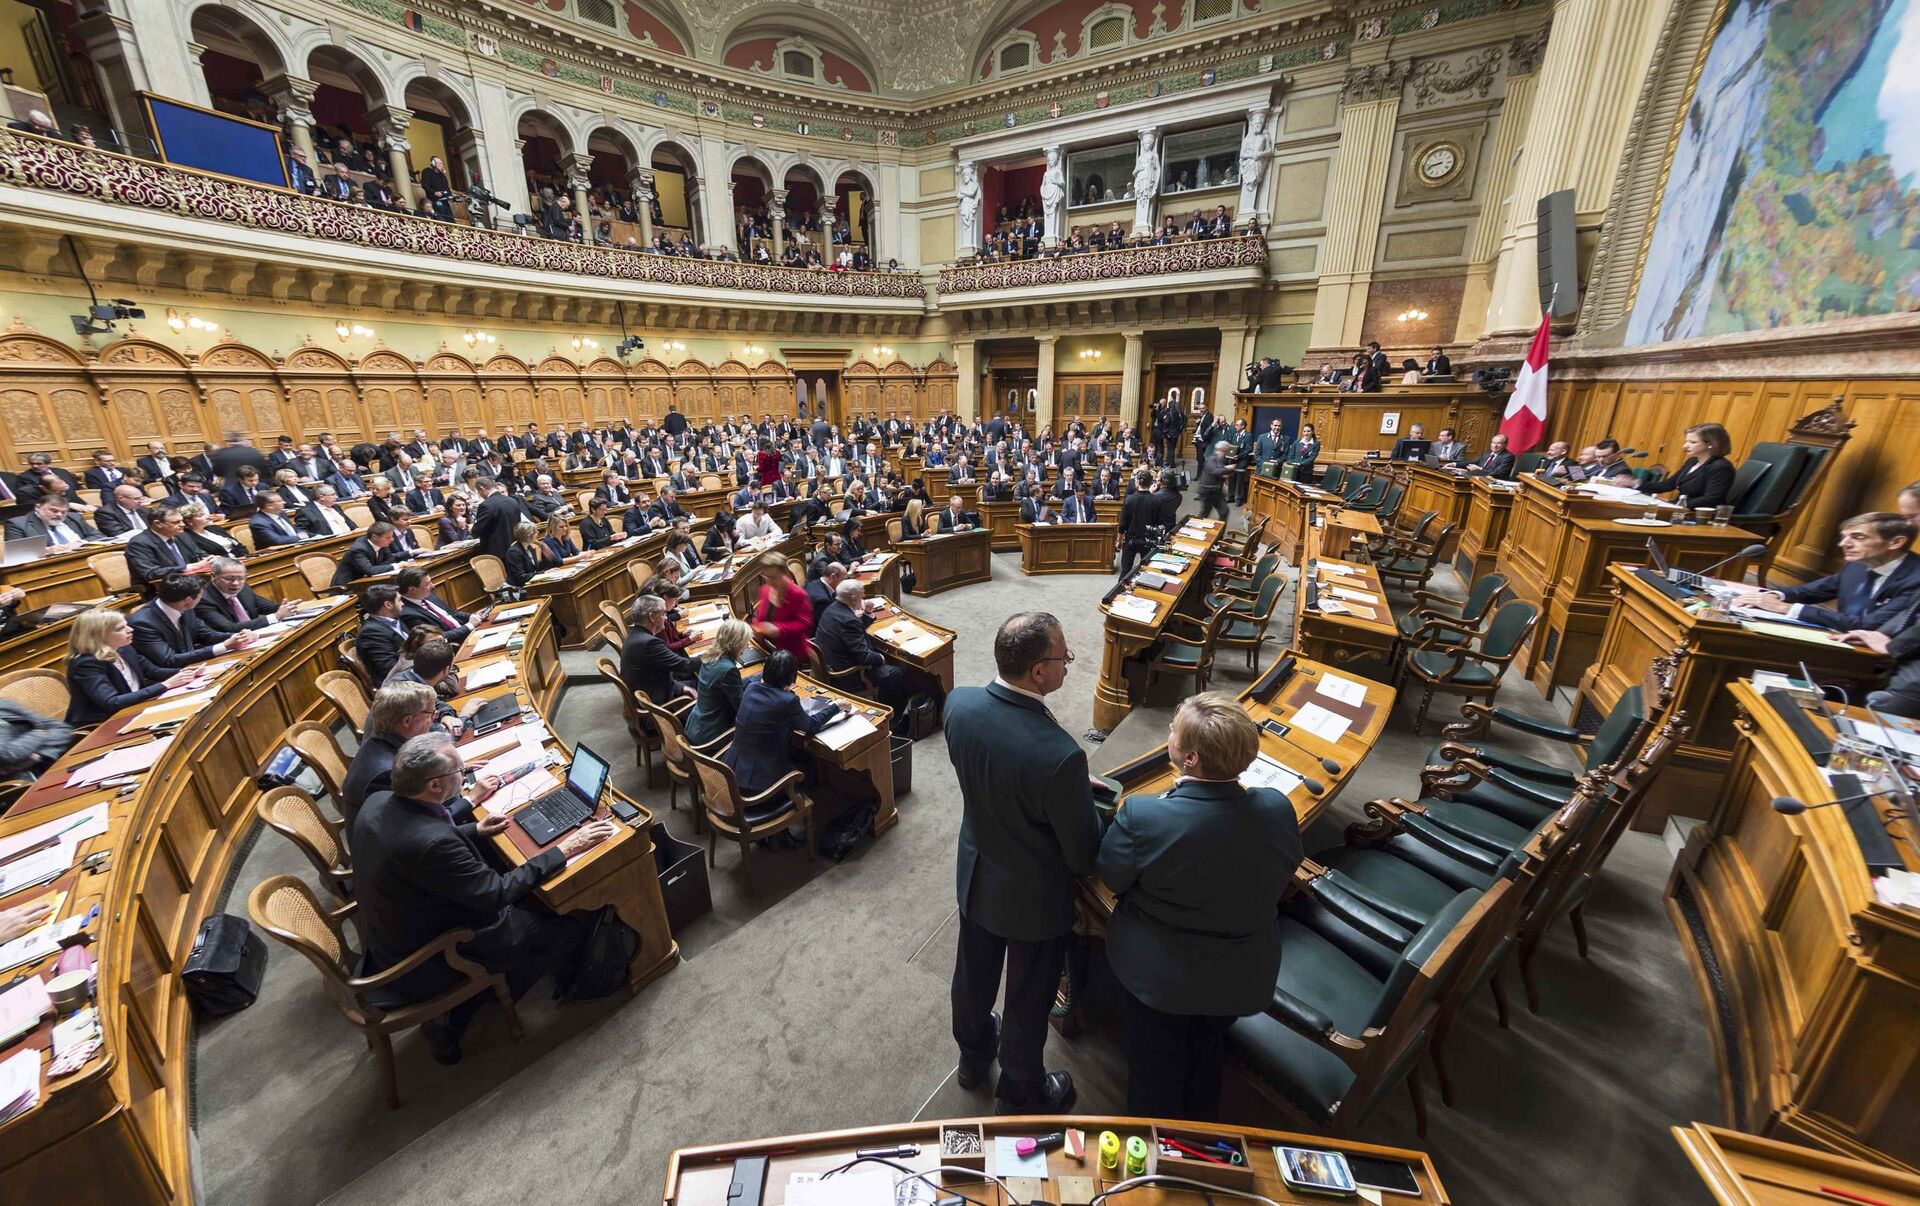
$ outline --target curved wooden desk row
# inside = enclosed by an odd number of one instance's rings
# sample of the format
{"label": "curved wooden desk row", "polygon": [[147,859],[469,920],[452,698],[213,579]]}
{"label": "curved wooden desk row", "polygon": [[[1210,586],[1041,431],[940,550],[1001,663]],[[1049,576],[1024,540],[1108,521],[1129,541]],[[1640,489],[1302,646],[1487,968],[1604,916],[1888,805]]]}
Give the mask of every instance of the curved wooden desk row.
{"label": "curved wooden desk row", "polygon": [[1726,1206],[1863,1206],[1920,1203],[1920,1176],[1823,1152],[1797,1144],[1785,1143],[1702,1123],[1669,1128],[1716,1201]]}
{"label": "curved wooden desk row", "polygon": [[1212,555],[1227,526],[1219,520],[1186,519],[1182,531],[1205,532],[1204,538],[1187,538],[1175,533],[1168,549],[1188,562],[1182,571],[1166,573],[1167,582],[1161,587],[1145,587],[1136,582],[1114,600],[1101,606],[1105,619],[1102,661],[1094,699],[1093,728],[1108,733],[1126,717],[1136,702],[1127,663],[1159,640],[1174,612],[1212,576]]}
{"label": "curved wooden desk row", "polygon": [[[1292,1193],[1283,1183],[1271,1148],[1278,1145],[1396,1160],[1413,1166],[1420,1196],[1392,1195],[1389,1202],[1437,1206],[1451,1201],[1425,1153],[1339,1139],[1254,1128],[1113,1116],[1077,1114],[972,1118],[906,1123],[678,1149],[670,1155],[662,1206],[738,1206],[728,1195],[734,1160],[767,1157],[764,1203],[785,1201],[790,1178],[797,1174],[816,1176],[850,1161],[858,1149],[916,1145],[920,1152],[895,1160],[910,1170],[928,1172],[942,1195],[961,1194],[992,1206],[1008,1201],[996,1185],[979,1177],[930,1172],[940,1163],[942,1132],[960,1130],[977,1134],[985,1150],[986,1172],[999,1172],[992,1157],[997,1137],[1033,1137],[1078,1127],[1087,1137],[1085,1162],[1076,1162],[1059,1148],[1047,1152],[1046,1202],[1058,1200],[1070,1177],[1095,1179],[1085,1187],[1088,1193],[1106,1188],[1121,1178],[1100,1173],[1096,1145],[1098,1134],[1111,1130],[1125,1143],[1134,1136],[1147,1137],[1155,1124],[1180,1135],[1198,1134],[1240,1141],[1247,1151],[1252,1178],[1251,1190],[1277,1203],[1306,1205],[1338,1200]],[[1111,1199],[1127,1206],[1173,1206],[1201,1200],[1192,1189],[1165,1190],[1151,1186]],[[897,1201],[927,1200],[900,1194]],[[1216,1202],[1237,1200],[1218,1194]]]}
{"label": "curved wooden desk row", "polygon": [[[1840,795],[1769,701],[1742,682],[1731,687],[1738,739],[1710,818],[1690,835],[1667,885],[1667,906],[1704,1001],[1726,1115],[1735,1128],[1811,1146],[1920,1173],[1920,1128],[1915,1125],[1920,1076],[1914,1057],[1920,1014],[1920,912],[1880,903],[1844,808],[1814,809],[1789,817],[1770,807],[1777,795],[1815,804]],[[1896,819],[1886,826],[1908,871],[1920,871],[1920,831]],[[1834,731],[1827,719],[1809,717],[1825,734]],[[1886,816],[1885,801],[1871,802]]]}

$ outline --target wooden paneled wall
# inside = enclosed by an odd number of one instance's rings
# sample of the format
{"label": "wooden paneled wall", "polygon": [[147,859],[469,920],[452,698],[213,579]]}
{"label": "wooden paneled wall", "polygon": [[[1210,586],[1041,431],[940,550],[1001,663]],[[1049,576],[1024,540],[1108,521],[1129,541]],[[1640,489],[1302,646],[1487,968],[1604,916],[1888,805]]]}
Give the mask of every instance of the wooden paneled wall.
{"label": "wooden paneled wall", "polygon": [[1549,419],[1551,438],[1566,438],[1575,450],[1609,435],[1625,446],[1649,450],[1649,457],[1635,464],[1677,466],[1686,427],[1712,421],[1728,428],[1737,464],[1756,442],[1785,440],[1793,422],[1840,399],[1846,416],[1856,423],[1849,440],[1781,544],[1776,566],[1787,576],[1804,579],[1830,572],[1840,563],[1834,541],[1838,522],[1865,511],[1896,509],[1898,491],[1920,477],[1920,380],[1893,378],[1664,378],[1621,380],[1555,379],[1550,386]]}
{"label": "wooden paneled wall", "polygon": [[[451,429],[500,431],[538,422],[545,431],[561,425],[659,419],[671,402],[695,423],[737,415],[794,414],[793,373],[775,361],[667,364],[649,357],[630,366],[602,356],[582,365],[556,355],[532,365],[501,352],[480,363],[444,350],[419,363],[383,348],[353,360],[311,343],[279,359],[239,343],[221,343],[191,358],[143,337],[121,339],[88,358],[52,339],[17,328],[0,336],[0,465],[17,469],[32,452],[49,452],[58,464],[85,465],[94,449],[107,448],[127,459],[158,439],[177,451],[216,441],[225,431],[246,431],[265,445],[283,433],[305,440],[330,431],[345,443],[423,428],[436,437]],[[900,361],[882,367],[858,361],[842,374],[849,406],[924,418],[954,406],[957,378],[953,366],[939,359],[921,371]]]}

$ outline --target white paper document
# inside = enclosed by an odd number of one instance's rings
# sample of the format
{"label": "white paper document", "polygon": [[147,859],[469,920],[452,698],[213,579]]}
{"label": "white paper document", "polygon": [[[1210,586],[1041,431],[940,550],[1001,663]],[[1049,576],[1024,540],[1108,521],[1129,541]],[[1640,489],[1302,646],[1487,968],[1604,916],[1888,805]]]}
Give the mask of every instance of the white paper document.
{"label": "white paper document", "polygon": [[1248,788],[1264,787],[1288,794],[1301,784],[1303,777],[1263,753],[1258,755],[1252,764],[1240,774],[1239,781],[1242,786]]}
{"label": "white paper document", "polygon": [[1111,613],[1122,618],[1139,622],[1152,622],[1158,611],[1158,607],[1152,601],[1132,596],[1125,596],[1114,601],[1109,608]]}
{"label": "white paper document", "polygon": [[21,965],[38,962],[58,953],[62,943],[84,928],[87,918],[83,913],[57,921],[46,923],[12,941],[0,946],[0,972],[6,972]]}
{"label": "white paper document", "polygon": [[1883,745],[1890,745],[1902,753],[1911,757],[1920,756],[1920,736],[1895,728],[1888,728],[1877,724],[1852,721],[1854,735],[1868,742]]}
{"label": "white paper document", "polygon": [[500,626],[472,635],[469,648],[475,653],[482,653],[506,647],[516,634],[518,630],[516,626]]}
{"label": "white paper document", "polygon": [[490,614],[489,623],[517,620],[533,615],[538,609],[538,604],[528,603],[496,611]]}
{"label": "white paper document", "polygon": [[502,659],[486,663],[472,670],[463,673],[463,682],[469,691],[479,690],[499,684],[514,676],[516,672],[513,662],[509,659]]}
{"label": "white paper document", "polygon": [[50,882],[71,868],[75,846],[62,843],[17,859],[0,867],[0,899],[29,887]]}
{"label": "white paper document", "polygon": [[38,1103],[40,1092],[40,1051],[36,1048],[26,1048],[0,1062],[0,1122],[5,1122],[33,1107]]}
{"label": "white paper document", "polygon": [[149,742],[119,748],[69,773],[67,783],[76,787],[92,785],[117,776],[143,772],[151,768],[164,753],[173,740],[172,734]]}
{"label": "white paper document", "polygon": [[875,726],[863,715],[856,713],[827,726],[815,735],[832,750],[842,750],[859,740],[876,731]]}
{"label": "white paper document", "polygon": [[1354,706],[1363,704],[1366,697],[1365,687],[1360,683],[1329,672],[1323,672],[1316,690],[1317,694],[1325,695],[1338,702]]}
{"label": "white paper document", "polygon": [[1338,586],[1330,586],[1326,589],[1335,597],[1372,606],[1380,602],[1380,597],[1372,593]]}
{"label": "white paper document", "polygon": [[62,843],[74,845],[106,832],[109,826],[108,803],[102,802],[0,839],[0,859],[7,858],[20,851],[37,845],[51,837]]}
{"label": "white paper document", "polygon": [[1337,742],[1346,732],[1350,726],[1349,720],[1312,703],[1308,703],[1297,712],[1293,719],[1294,726],[1316,736],[1329,743]]}

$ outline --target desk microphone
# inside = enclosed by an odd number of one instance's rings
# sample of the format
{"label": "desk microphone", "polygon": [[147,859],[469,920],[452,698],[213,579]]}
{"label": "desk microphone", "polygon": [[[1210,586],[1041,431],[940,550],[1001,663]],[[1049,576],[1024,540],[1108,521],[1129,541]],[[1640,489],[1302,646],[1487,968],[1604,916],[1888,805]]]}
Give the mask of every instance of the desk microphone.
{"label": "desk microphone", "polygon": [[[1300,746],[1284,734],[1279,734],[1281,740],[1301,751],[1315,757],[1323,769],[1333,775],[1341,774],[1341,767],[1337,762],[1328,757],[1313,755],[1312,751]],[[1313,780],[1307,780],[1310,790],[1314,790],[1316,795],[1321,793],[1322,788],[1316,788]]]}
{"label": "desk microphone", "polygon": [[1774,811],[1784,815],[1798,815],[1805,812],[1840,805],[1844,805],[1894,794],[1896,789],[1887,789],[1879,791],[1843,797],[1810,805],[1794,797],[1786,796],[1776,796],[1769,802]]}
{"label": "desk microphone", "polygon": [[1753,558],[1762,556],[1768,551],[1765,544],[1756,542],[1746,546],[1712,564],[1704,570],[1698,571],[1674,570],[1676,577],[1682,580],[1681,584],[1693,587],[1697,589],[1703,587],[1706,577],[1729,562],[1743,558]]}

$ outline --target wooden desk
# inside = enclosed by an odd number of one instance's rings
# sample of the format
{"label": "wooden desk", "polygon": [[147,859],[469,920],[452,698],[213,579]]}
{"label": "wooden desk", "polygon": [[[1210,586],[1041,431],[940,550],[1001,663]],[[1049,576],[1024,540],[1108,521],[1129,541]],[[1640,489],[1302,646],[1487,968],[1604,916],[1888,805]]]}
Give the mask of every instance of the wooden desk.
{"label": "wooden desk", "polygon": [[1426,464],[1394,464],[1391,471],[1394,480],[1406,487],[1401,513],[1403,527],[1411,527],[1415,518],[1431,510],[1437,514],[1433,532],[1451,524],[1456,529],[1443,544],[1440,553],[1442,559],[1452,558],[1458,548],[1462,528],[1467,520],[1473,493],[1474,476],[1460,472],[1449,472]]}
{"label": "wooden desk", "polygon": [[[181,1203],[191,1198],[189,1069],[192,1017],[178,976],[201,922],[212,910],[238,852],[254,829],[254,774],[280,746],[287,726],[332,712],[314,682],[335,664],[334,641],[354,623],[353,607],[343,598],[272,643],[206,664],[230,666],[211,701],[183,721],[159,760],[122,795],[109,788],[68,792],[65,772],[110,749],[149,743],[154,734],[123,728],[135,709],[110,720],[75,746],[0,821],[0,837],[61,820],[101,802],[109,806],[109,830],[80,844],[73,868],[51,887],[68,893],[54,915],[62,919],[102,909],[89,928],[99,969],[96,1001],[104,1033],[101,1051],[74,1075],[43,1084],[40,1104],[0,1128],[0,1161],[9,1202]],[[85,872],[78,863],[89,854],[112,852],[105,871]],[[17,970],[27,974],[51,974],[50,958]],[[44,1049],[52,1026],[46,1019],[30,1044]],[[30,889],[4,902],[16,906],[50,889]]]}
{"label": "wooden desk", "polygon": [[1382,432],[1383,421],[1388,414],[1398,415],[1398,433],[1403,434],[1419,422],[1429,434],[1451,426],[1472,449],[1484,450],[1497,428],[1505,403],[1469,382],[1459,381],[1412,385],[1386,384],[1379,392],[1343,393],[1331,385],[1255,394],[1238,392],[1234,395],[1234,418],[1247,420],[1250,431],[1265,431],[1267,424],[1256,420],[1255,408],[1290,410],[1314,425],[1323,446],[1322,463],[1343,463],[1373,451],[1389,450],[1400,435]]}
{"label": "wooden desk", "polygon": [[[1920,1177],[1864,1161],[1837,1156],[1794,1143],[1781,1142],[1702,1123],[1674,1127],[1670,1130],[1716,1200],[1726,1206],[1843,1206],[1847,1202],[1920,1203]],[[1822,1190],[1830,1188],[1859,1196],[1844,1200]]]}
{"label": "wooden desk", "polygon": [[861,583],[868,599],[883,598],[898,604],[900,597],[900,581],[903,559],[896,551],[872,552],[849,567],[849,577]]}
{"label": "wooden desk", "polygon": [[[901,665],[923,671],[937,679],[943,691],[951,693],[954,685],[953,654],[956,633],[905,610],[895,601],[882,605],[867,629],[869,636],[883,647],[889,659]],[[910,653],[904,645],[923,641],[928,635],[938,639],[938,646]]]}
{"label": "wooden desk", "polygon": [[1016,551],[1021,548],[1019,529],[1021,509],[1020,501],[1015,498],[1003,501],[980,503],[977,508],[983,525],[992,533],[991,546],[994,552]]}
{"label": "wooden desk", "polygon": [[[1540,607],[1541,621],[1516,663],[1544,697],[1555,687],[1575,683],[1592,660],[1594,646],[1611,605],[1607,566],[1614,561],[1644,563],[1647,539],[1657,540],[1671,566],[1700,570],[1759,538],[1738,528],[1679,525],[1648,527],[1618,521],[1638,518],[1654,504],[1632,505],[1551,487],[1530,476],[1521,479],[1507,537],[1496,560],[1515,596]],[[1736,577],[1745,565],[1737,561],[1724,568],[1727,577]],[[1662,509],[1662,514],[1680,515],[1678,510]]]}
{"label": "wooden desk", "polygon": [[1026,575],[1068,573],[1112,573],[1117,545],[1118,527],[1110,523],[1018,524],[1022,557],[1021,572]]}
{"label": "wooden desk", "polygon": [[964,532],[942,535],[931,535],[901,542],[894,549],[905,558],[915,577],[912,594],[925,598],[959,586],[992,580],[992,533],[983,527]]}
{"label": "wooden desk", "polygon": [[[1307,657],[1342,670],[1376,676],[1390,676],[1394,668],[1393,656],[1399,635],[1382,583],[1373,567],[1359,563],[1315,557],[1311,564],[1318,607],[1307,608],[1308,592],[1303,581],[1295,590],[1294,629],[1290,644]],[[1372,596],[1372,601],[1340,597],[1337,590]],[[1328,603],[1337,604],[1341,611],[1328,610]],[[1303,561],[1303,574],[1310,571]]]}
{"label": "wooden desk", "polygon": [[[0,675],[26,669],[61,669],[67,655],[74,619],[82,612],[74,611],[56,620],[49,621],[15,634],[0,643]],[[137,593],[103,595],[91,600],[75,601],[69,605],[88,609],[84,604],[128,613],[143,601]],[[40,606],[30,598],[20,606],[27,612]]]}
{"label": "wooden desk", "polygon": [[[1915,1019],[1920,1017],[1920,913],[1879,904],[1844,809],[1827,808],[1787,817],[1770,807],[1777,795],[1817,804],[1835,795],[1818,767],[1773,707],[1746,683],[1734,683],[1738,742],[1706,823],[1692,831],[1667,883],[1667,905],[1702,997],[1728,1122],[1740,1129],[1914,1172],[1920,1171],[1920,1127],[1916,1127]],[[1895,849],[1909,871],[1920,869],[1919,834],[1901,818],[1890,823]],[[1825,718],[1813,722],[1831,733]]]}
{"label": "wooden desk", "polygon": [[1658,833],[1669,815],[1704,816],[1727,773],[1737,737],[1735,701],[1725,688],[1759,668],[1796,674],[1802,660],[1822,683],[1843,687],[1856,701],[1881,680],[1884,660],[1865,651],[1827,640],[1805,641],[1753,631],[1735,620],[1691,613],[1625,565],[1608,566],[1613,607],[1591,663],[1580,681],[1568,724],[1592,733],[1624,692],[1638,683],[1653,658],[1671,653],[1678,657],[1673,708],[1685,711],[1691,730],[1675,750],[1671,761],[1649,788],[1634,827]]}
{"label": "wooden desk", "polygon": [[1457,542],[1453,563],[1456,574],[1467,587],[1481,574],[1493,571],[1506,535],[1517,490],[1517,485],[1481,476],[1470,479],[1466,516]]}
{"label": "wooden desk", "polygon": [[[1057,1187],[1064,1176],[1099,1176],[1094,1142],[1100,1132],[1112,1129],[1124,1144],[1131,1136],[1147,1136],[1148,1121],[1128,1117],[1078,1115],[991,1117],[895,1124],[676,1150],[670,1155],[662,1206],[735,1206],[728,1198],[733,1160],[754,1156],[768,1156],[764,1203],[782,1202],[790,1179],[796,1172],[817,1175],[847,1162],[858,1148],[915,1144],[921,1154],[896,1161],[915,1171],[932,1170],[939,1162],[941,1127],[978,1127],[991,1165],[995,1136],[1031,1136],[1075,1127],[1087,1132],[1087,1162],[1077,1165],[1060,1148],[1047,1153],[1051,1187]],[[1396,1159],[1414,1167],[1423,1194],[1419,1197],[1392,1196],[1394,1203],[1444,1204],[1450,1201],[1428,1157],[1417,1151],[1254,1128],[1208,1124],[1181,1124],[1181,1129],[1240,1138],[1248,1147],[1254,1176],[1253,1191],[1286,1206],[1329,1202],[1329,1198],[1293,1195],[1281,1181],[1271,1149],[1276,1144]],[[1005,1206],[1006,1194],[985,1180],[930,1173],[944,1194],[961,1193],[988,1206]],[[1183,1206],[1200,1200],[1190,1191],[1169,1192],[1150,1186],[1110,1200],[1130,1206]],[[1216,1194],[1216,1202],[1236,1200]],[[1045,1200],[1059,1197],[1055,1188]]]}
{"label": "wooden desk", "polygon": [[[678,946],[670,931],[661,894],[651,832],[654,813],[610,786],[608,790],[640,810],[634,821],[616,826],[616,836],[571,860],[564,869],[540,883],[535,895],[556,913],[589,912],[610,904],[641,939],[629,966],[629,988],[634,991],[678,966]],[[476,635],[509,626],[524,643],[506,655],[516,666],[514,678],[458,699],[454,705],[461,709],[515,689],[532,700],[549,735],[545,744],[570,760],[571,746],[553,735],[550,722],[564,680],[548,604],[539,601],[530,615],[477,629]],[[508,813],[546,788],[536,773],[474,809],[481,818],[501,809]],[[518,867],[544,850],[514,824],[492,838],[497,852]],[[500,652],[474,653],[469,639],[456,662],[463,675],[504,655]],[[460,743],[467,748],[487,739],[464,736]],[[565,771],[554,767],[551,779],[563,779]],[[512,614],[525,604],[501,609]],[[612,816],[603,803],[601,818]]]}
{"label": "wooden desk", "polygon": [[862,546],[870,551],[884,550],[892,547],[892,542],[887,530],[887,523],[900,517],[899,512],[881,511],[870,511],[859,516],[859,539]]}
{"label": "wooden desk", "polygon": [[567,564],[536,574],[526,585],[526,596],[548,600],[559,626],[565,631],[564,649],[583,649],[595,643],[612,626],[598,606],[603,600],[623,609],[635,597],[635,586],[628,568],[637,561],[652,561],[666,548],[666,533],[656,532],[580,555]]}
{"label": "wooden desk", "polygon": [[[1134,686],[1126,664],[1160,640],[1169,619],[1184,600],[1199,597],[1212,574],[1211,560],[1214,549],[1226,528],[1220,520],[1195,518],[1184,521],[1181,531],[1206,531],[1204,541],[1184,541],[1176,532],[1173,548],[1187,557],[1188,564],[1182,572],[1166,575],[1170,581],[1162,588],[1147,588],[1135,582],[1112,601],[1101,605],[1106,624],[1100,675],[1096,688],[1093,712],[1094,729],[1103,734],[1111,731],[1134,708]],[[1153,605],[1152,615],[1129,616],[1113,609],[1128,598],[1142,600]]]}
{"label": "wooden desk", "polygon": [[787,532],[769,546],[757,549],[737,551],[726,561],[703,567],[683,580],[687,598],[694,601],[720,597],[731,597],[739,573],[769,551],[777,553],[783,560],[799,555],[805,543],[797,533]]}

